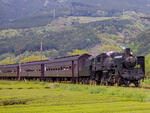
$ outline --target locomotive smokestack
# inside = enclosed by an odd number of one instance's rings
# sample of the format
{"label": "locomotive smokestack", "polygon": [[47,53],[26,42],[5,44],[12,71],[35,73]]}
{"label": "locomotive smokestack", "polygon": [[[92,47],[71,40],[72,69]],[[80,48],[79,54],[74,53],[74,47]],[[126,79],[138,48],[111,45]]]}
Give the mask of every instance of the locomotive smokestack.
{"label": "locomotive smokestack", "polygon": [[126,48],[125,50],[125,54],[128,55],[130,55],[131,51],[130,48]]}

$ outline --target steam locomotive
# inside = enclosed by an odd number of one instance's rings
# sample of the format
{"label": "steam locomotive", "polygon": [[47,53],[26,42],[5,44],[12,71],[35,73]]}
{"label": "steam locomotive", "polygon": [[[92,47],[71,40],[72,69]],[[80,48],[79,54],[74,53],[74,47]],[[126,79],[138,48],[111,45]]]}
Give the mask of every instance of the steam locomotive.
{"label": "steam locomotive", "polygon": [[5,79],[14,80],[18,79],[21,80],[25,79],[32,80],[36,80],[53,81],[51,82],[58,81],[58,82],[65,81],[70,81],[73,83],[93,83],[105,85],[114,85],[116,84],[120,86],[129,86],[132,82],[137,88],[139,85],[141,80],[145,78],[145,60],[144,56],[140,56],[136,57],[134,56],[129,48],[128,48],[123,52],[117,52],[113,51],[105,53],[101,53],[101,54],[94,56],[87,54],[71,56],[64,57],[47,60],[31,62],[19,64],[5,65],[1,65],[0,68],[0,79]]}
{"label": "steam locomotive", "polygon": [[95,80],[98,84],[111,85],[118,84],[119,86],[123,85],[128,86],[132,83],[137,87],[139,86],[141,78],[142,79],[144,79],[145,75],[145,60],[144,56],[140,56],[136,57],[134,56],[129,48],[128,48],[123,52],[111,52],[103,53],[90,60],[91,62],[91,79]]}

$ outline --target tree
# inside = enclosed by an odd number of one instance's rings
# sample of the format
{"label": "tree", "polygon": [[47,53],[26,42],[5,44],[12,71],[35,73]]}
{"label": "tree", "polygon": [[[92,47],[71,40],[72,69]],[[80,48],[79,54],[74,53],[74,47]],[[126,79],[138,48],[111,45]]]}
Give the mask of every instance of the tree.
{"label": "tree", "polygon": [[68,55],[78,55],[86,54],[90,53],[86,50],[81,50],[75,49],[71,52],[68,52]]}
{"label": "tree", "polygon": [[122,51],[122,49],[120,47],[111,45],[112,46],[108,45],[103,45],[102,48],[101,46],[99,50],[101,54],[103,52],[116,51]]}
{"label": "tree", "polygon": [[149,53],[146,57],[145,61],[145,65],[146,75],[149,76],[150,76],[150,55]]}
{"label": "tree", "polygon": [[[33,55],[26,57],[21,60],[21,63],[29,62],[36,61],[40,61],[41,60],[41,56],[38,56]],[[49,59],[48,58],[47,59],[44,55],[43,58],[43,60]]]}

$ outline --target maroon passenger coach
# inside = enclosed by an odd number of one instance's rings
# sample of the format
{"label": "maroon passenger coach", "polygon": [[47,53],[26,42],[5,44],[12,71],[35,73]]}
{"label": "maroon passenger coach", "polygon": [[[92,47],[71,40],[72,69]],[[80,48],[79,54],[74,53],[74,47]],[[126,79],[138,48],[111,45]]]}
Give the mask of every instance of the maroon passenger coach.
{"label": "maroon passenger coach", "polygon": [[5,65],[1,65],[0,68],[0,78],[3,79],[12,79],[10,80],[17,79],[22,79],[20,80],[27,79],[32,80],[38,79],[48,81],[71,81],[75,82],[79,80],[81,78],[85,78],[90,75],[89,74],[87,71],[84,71],[85,65],[86,60],[92,55],[85,54],[81,55],[70,56],[46,60],[40,61],[30,62],[19,64]]}

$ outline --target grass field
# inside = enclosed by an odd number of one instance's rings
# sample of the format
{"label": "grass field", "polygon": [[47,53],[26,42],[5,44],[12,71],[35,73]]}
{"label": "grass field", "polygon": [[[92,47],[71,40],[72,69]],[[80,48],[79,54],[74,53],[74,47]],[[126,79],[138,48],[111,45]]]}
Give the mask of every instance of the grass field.
{"label": "grass field", "polygon": [[80,85],[51,83],[34,81],[32,82],[27,82],[7,81],[0,81],[0,113],[150,113],[150,90],[134,88],[115,87],[101,86]]}

